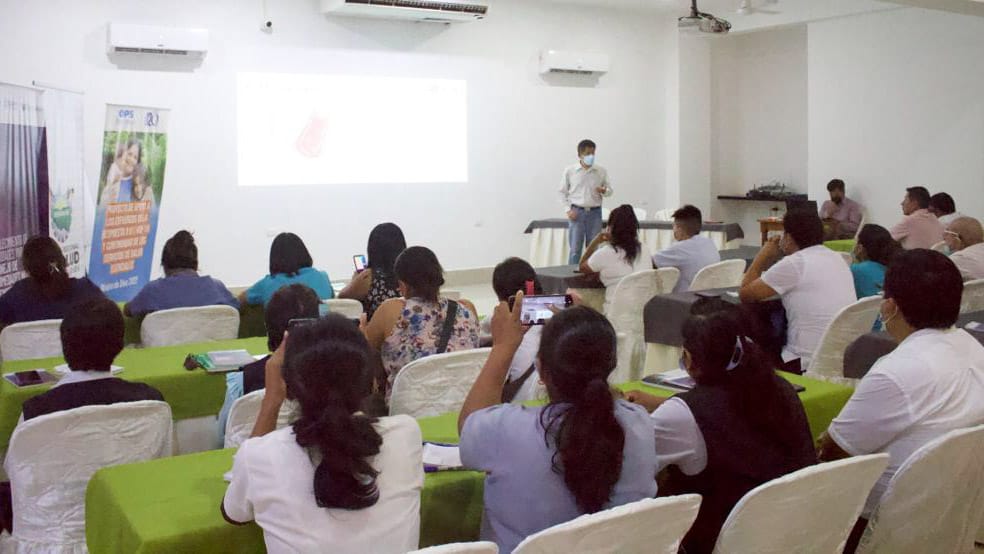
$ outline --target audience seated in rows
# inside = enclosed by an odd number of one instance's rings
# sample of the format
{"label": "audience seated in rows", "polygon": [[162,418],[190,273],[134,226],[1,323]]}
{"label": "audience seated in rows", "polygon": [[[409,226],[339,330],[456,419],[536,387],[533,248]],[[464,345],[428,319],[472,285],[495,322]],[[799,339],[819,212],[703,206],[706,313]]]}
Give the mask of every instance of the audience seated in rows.
{"label": "audience seated in rows", "polygon": [[161,257],[164,277],[148,282],[133,299],[124,306],[124,313],[129,316],[142,316],[155,311],[178,308],[220,305],[227,305],[239,310],[239,303],[221,281],[208,276],[198,274],[198,250],[193,237],[187,230],[181,230],[165,242]]}
{"label": "audience seated in rows", "polygon": [[830,198],[821,205],[820,216],[824,224],[824,240],[850,239],[854,237],[863,219],[863,210],[861,205],[845,195],[845,182],[840,179],[833,179],[827,183],[827,188]]}
{"label": "audience seated in rows", "polygon": [[905,249],[930,248],[943,239],[943,224],[929,210],[930,196],[928,190],[921,186],[909,187],[901,204],[904,216],[902,220],[890,229],[891,237],[900,242]]}
{"label": "audience seated in rows", "polygon": [[[781,356],[787,363],[799,357],[801,368],[806,368],[825,330],[836,314],[844,307],[857,300],[851,272],[839,253],[822,246],[823,231],[820,217],[811,211],[789,211],[784,217],[784,233],[781,239],[773,237],[763,246],[744,276],[739,294],[742,302],[757,302],[780,296],[788,319],[787,340]],[[778,261],[781,254],[786,256]]]}
{"label": "audience seated in rows", "polygon": [[792,385],[777,374],[758,346],[748,336],[748,328],[738,307],[720,299],[707,299],[696,302],[682,328],[683,344],[682,366],[697,383],[693,389],[666,400],[640,391],[627,393],[628,398],[652,411],[652,423],[655,428],[655,446],[660,469],[669,468],[667,479],[661,481],[661,495],[696,493],[703,495],[699,515],[682,543],[688,554],[711,553],[726,517],[739,499],[756,486],[815,463],[816,457],[805,410]]}
{"label": "audience seated in rows", "polygon": [[[542,334],[543,325],[531,325],[527,330],[510,364],[505,390],[512,393],[512,397],[507,399],[508,393],[503,398],[504,402],[521,402],[535,399],[539,375],[536,360]],[[500,303],[522,291],[526,292],[526,283],[533,283],[533,294],[542,295],[543,290],[534,268],[522,258],[513,257],[503,261],[494,268],[492,279],[492,286]],[[492,318],[487,318],[490,324]]]}
{"label": "audience seated in rows", "polygon": [[[420,495],[423,485],[422,440],[418,423],[406,415],[376,419],[359,412],[360,403],[369,391],[371,378],[368,344],[356,324],[340,315],[330,314],[317,322],[293,327],[266,364],[266,391],[251,439],[244,442],[235,456],[231,481],[221,506],[224,517],[232,523],[256,522],[262,529],[268,552],[407,552],[418,547],[420,527]],[[300,417],[289,426],[275,431],[278,412],[286,398],[297,401]]]}
{"label": "audience seated in rows", "polygon": [[673,213],[673,236],[676,242],[669,247],[656,253],[653,257],[653,264],[656,268],[675,267],[680,271],[680,276],[672,292],[681,292],[689,290],[693,279],[700,270],[707,266],[721,261],[720,253],[712,240],[701,235],[702,215],[699,209],[691,205],[685,205]]}
{"label": "audience seated in rows", "polygon": [[87,277],[73,278],[68,275],[66,259],[56,241],[47,236],[36,236],[27,240],[23,247],[21,263],[28,276],[17,282],[0,297],[0,326],[24,322],[53,319],[62,319],[73,304],[90,299],[105,297],[102,292]]}
{"label": "audience seated in rows", "polygon": [[984,230],[980,221],[969,217],[959,217],[951,222],[944,233],[944,239],[951,254],[950,258],[959,270],[964,280],[984,279]]}
{"label": "audience seated in rows", "polygon": [[373,228],[369,235],[367,247],[367,267],[364,271],[354,273],[351,282],[338,294],[339,298],[355,299],[362,302],[367,319],[371,319],[376,310],[386,300],[400,296],[397,280],[394,271],[395,260],[406,248],[406,243],[401,229],[395,223],[382,223]]}
{"label": "audience seated in rows", "polygon": [[56,412],[92,405],[105,405],[132,401],[151,400],[164,401],[163,396],[158,390],[146,384],[128,381],[114,377],[111,373],[112,362],[124,347],[124,317],[117,305],[105,297],[88,300],[74,305],[63,315],[60,331],[64,358],[71,372],[60,379],[52,389],[24,401],[22,410],[24,420]]}
{"label": "audience seated in rows", "polygon": [[475,307],[467,300],[451,301],[440,296],[440,288],[444,283],[443,270],[435,254],[427,247],[413,246],[403,251],[396,259],[394,269],[401,297],[384,301],[364,329],[370,346],[380,357],[380,364],[386,376],[385,382],[380,384],[388,400],[393,380],[398,372],[408,363],[430,355],[479,347],[479,323]]}
{"label": "audience seated in rows", "polygon": [[[821,438],[818,456],[825,461],[852,456],[884,452],[891,456],[888,468],[874,487],[862,514],[865,519],[873,512],[893,475],[912,453],[930,441],[950,431],[984,423],[984,347],[964,330],[953,327],[958,318],[964,283],[955,265],[941,253],[920,249],[902,253],[891,263],[885,277],[884,298],[879,315],[888,333],[900,344],[895,350],[880,359],[861,380],[850,399]],[[865,526],[862,520],[856,530],[856,540]]]}
{"label": "audience seated in rows", "polygon": [[856,261],[851,267],[857,299],[882,294],[885,272],[887,267],[895,256],[903,250],[884,227],[872,224],[868,224],[861,228],[853,254]]}
{"label": "audience seated in rows", "polygon": [[[297,283],[280,288],[272,295],[264,311],[264,320],[267,333],[268,351],[273,352],[279,348],[291,320],[318,318],[321,303],[314,291],[305,285]],[[236,400],[245,395],[264,388],[265,365],[269,355],[243,367],[239,371],[228,373],[226,377],[226,396],[217,420],[220,443],[224,440],[225,428],[230,409]]]}
{"label": "audience seated in rows", "polygon": [[606,289],[605,293],[604,312],[608,313],[618,283],[625,277],[635,272],[652,269],[652,258],[647,246],[639,241],[639,223],[631,205],[623,204],[610,212],[606,229],[597,235],[588,246],[581,258],[579,268],[584,274],[596,274]]}
{"label": "audience seated in rows", "polygon": [[281,233],[272,241],[269,260],[269,274],[258,281],[247,290],[240,294],[239,301],[244,304],[253,305],[266,305],[274,293],[283,286],[296,283],[304,284],[314,290],[320,299],[330,299],[334,297],[334,292],[327,272],[313,268],[313,260],[303,241],[295,233]]}
{"label": "audience seated in rows", "polygon": [[944,226],[948,225],[963,215],[956,210],[955,201],[949,194],[942,192],[931,196],[928,209]]}
{"label": "audience seated in rows", "polygon": [[511,310],[505,301],[496,308],[492,323],[493,350],[467,397],[459,414],[460,452],[464,467],[487,472],[484,490],[484,513],[481,538],[495,542],[502,552],[510,552],[527,536],[579,516],[654,496],[657,491],[655,442],[651,421],[643,408],[613,397],[606,380],[617,364],[615,331],[604,315],[579,305],[557,313],[544,327],[539,348],[540,374],[551,399],[547,405],[535,408],[499,403],[510,364],[523,340],[524,328],[520,321],[522,292]]}

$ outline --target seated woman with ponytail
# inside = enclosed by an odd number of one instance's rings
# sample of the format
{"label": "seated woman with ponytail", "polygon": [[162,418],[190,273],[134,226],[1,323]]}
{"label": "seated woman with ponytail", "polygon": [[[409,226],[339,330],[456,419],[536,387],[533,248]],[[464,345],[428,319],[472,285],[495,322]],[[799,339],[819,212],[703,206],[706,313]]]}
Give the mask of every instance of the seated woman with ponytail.
{"label": "seated woman with ponytail", "polygon": [[511,361],[525,334],[520,318],[523,293],[519,293],[511,310],[506,302],[499,303],[492,321],[493,347],[488,359],[465,401],[459,417],[461,459],[465,467],[487,472],[484,493],[484,512],[481,539],[496,542],[501,552],[510,552],[527,536],[583,515],[656,495],[656,453],[651,423],[645,410],[613,396],[606,379],[616,366],[616,336],[606,317],[589,308],[577,306],[558,313],[544,326],[537,356],[540,375],[551,400],[546,406],[533,408],[499,402]]}
{"label": "seated woman with ponytail", "polygon": [[655,428],[655,446],[660,468],[669,468],[667,480],[661,480],[663,495],[699,493],[703,498],[698,517],[683,541],[687,554],[711,553],[722,525],[733,507],[742,496],[756,486],[817,462],[804,409],[792,386],[774,372],[757,345],[749,339],[738,307],[720,299],[709,299],[696,302],[682,330],[684,340],[681,364],[697,384],[692,390],[666,399],[635,391],[626,394],[629,399],[652,410],[652,424]]}
{"label": "seated woman with ponytail", "polygon": [[[418,547],[420,519],[420,493],[423,484],[422,441],[418,424],[407,415],[374,419],[359,412],[359,404],[369,391],[370,381],[368,344],[357,326],[343,316],[332,314],[313,323],[293,327],[266,364],[265,393],[252,438],[243,443],[235,457],[231,481],[222,504],[222,515],[233,524],[254,521],[262,528],[268,552],[403,553]],[[288,398],[298,402],[298,417],[291,426],[274,431],[280,406]]]}

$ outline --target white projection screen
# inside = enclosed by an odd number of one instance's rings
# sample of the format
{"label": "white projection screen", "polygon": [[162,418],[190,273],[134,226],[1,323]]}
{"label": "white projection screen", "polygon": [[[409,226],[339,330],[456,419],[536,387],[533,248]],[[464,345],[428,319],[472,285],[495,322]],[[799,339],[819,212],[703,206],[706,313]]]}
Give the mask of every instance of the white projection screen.
{"label": "white projection screen", "polygon": [[237,78],[238,183],[242,186],[321,185],[386,183],[453,183],[468,181],[467,136],[467,88],[464,80],[339,75],[240,73]]}

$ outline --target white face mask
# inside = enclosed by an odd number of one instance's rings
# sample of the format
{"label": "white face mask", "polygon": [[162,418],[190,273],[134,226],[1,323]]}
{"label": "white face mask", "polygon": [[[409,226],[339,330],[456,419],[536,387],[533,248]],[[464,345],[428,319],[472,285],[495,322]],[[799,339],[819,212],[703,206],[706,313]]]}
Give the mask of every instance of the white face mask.
{"label": "white face mask", "polygon": [[588,154],[590,155],[585,155],[582,159],[583,163],[587,166],[593,166],[595,158],[595,154]]}

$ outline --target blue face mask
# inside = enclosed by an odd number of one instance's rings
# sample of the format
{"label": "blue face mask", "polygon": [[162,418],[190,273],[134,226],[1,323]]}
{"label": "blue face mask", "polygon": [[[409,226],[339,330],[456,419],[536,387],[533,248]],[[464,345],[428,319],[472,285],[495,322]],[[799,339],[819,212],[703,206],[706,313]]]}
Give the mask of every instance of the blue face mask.
{"label": "blue face mask", "polygon": [[590,166],[588,167],[593,166],[595,158],[595,154],[590,154],[582,157],[582,160],[585,165]]}

